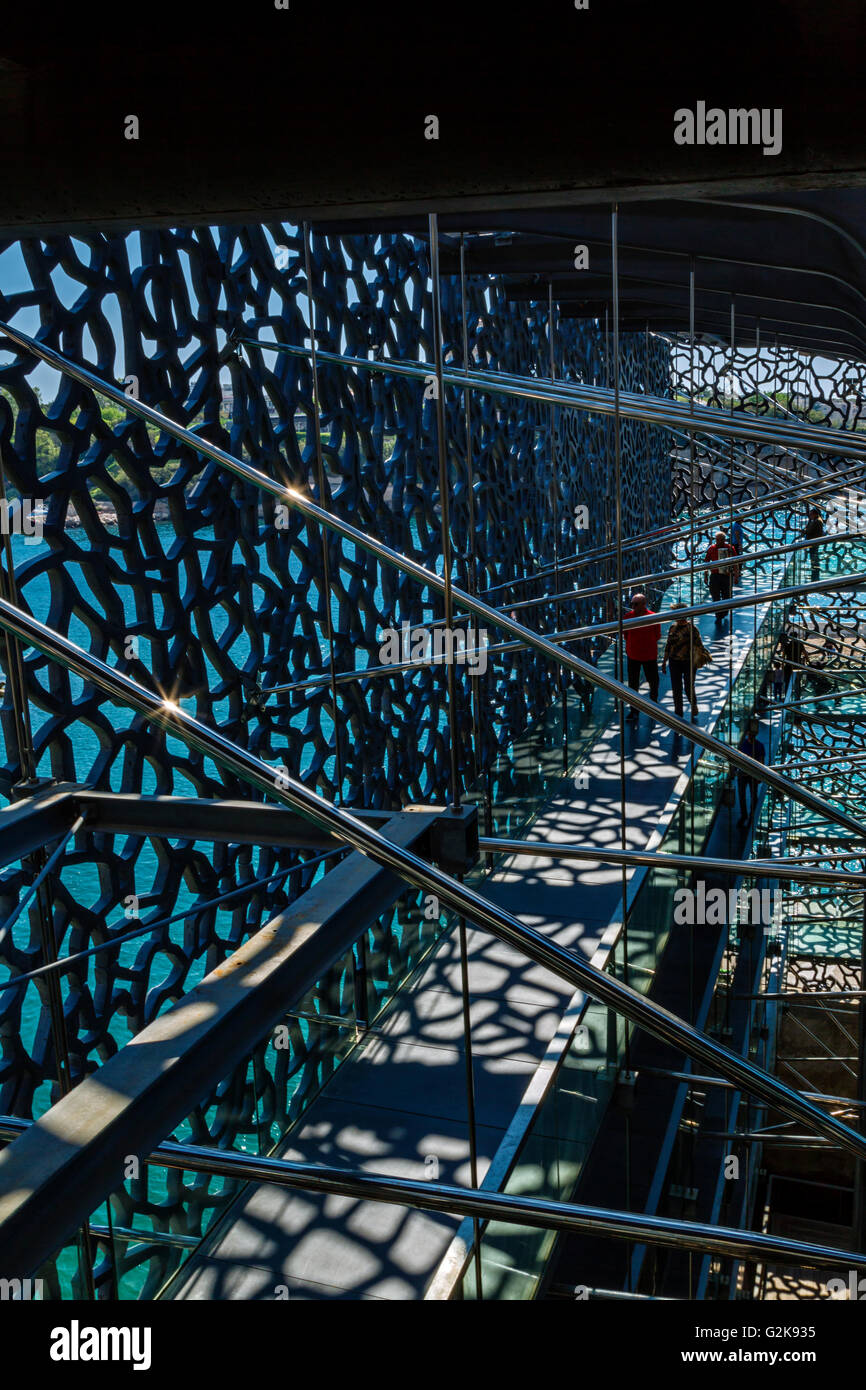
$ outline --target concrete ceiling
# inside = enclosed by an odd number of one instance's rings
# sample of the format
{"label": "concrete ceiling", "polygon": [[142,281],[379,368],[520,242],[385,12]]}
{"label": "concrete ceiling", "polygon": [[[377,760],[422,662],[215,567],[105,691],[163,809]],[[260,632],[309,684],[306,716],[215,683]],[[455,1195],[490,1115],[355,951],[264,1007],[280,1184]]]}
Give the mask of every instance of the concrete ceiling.
{"label": "concrete ceiling", "polygon": [[[150,0],[147,5],[46,2],[5,12],[0,40],[0,227],[8,231],[298,217],[382,216],[390,212],[571,206],[610,197],[635,198],[852,185],[866,183],[866,144],[860,110],[866,15],[860,0],[835,0],[826,7],[803,0],[736,0],[709,8],[686,0],[589,0],[585,12],[568,0],[535,0],[532,5],[379,0],[373,5],[290,0],[286,11],[265,0],[235,7]],[[674,112],[699,100],[724,108],[750,106],[783,109],[783,150],[769,157],[753,146],[683,146],[673,142]],[[425,139],[425,117],[439,116],[439,140]],[[124,138],[128,115],[139,117],[139,139]]]}

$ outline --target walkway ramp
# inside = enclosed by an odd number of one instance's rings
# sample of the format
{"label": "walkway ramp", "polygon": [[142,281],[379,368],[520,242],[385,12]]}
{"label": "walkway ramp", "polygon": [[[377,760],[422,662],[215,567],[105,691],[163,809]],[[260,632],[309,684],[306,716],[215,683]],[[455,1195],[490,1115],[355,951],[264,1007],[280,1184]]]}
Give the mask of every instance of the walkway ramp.
{"label": "walkway ramp", "polygon": [[[382,1174],[471,1186],[468,1134],[459,934],[452,930],[338,1071],[276,1153],[279,1157],[340,1165]],[[459,1228],[461,1219],[378,1203],[295,1191],[266,1184],[246,1189],[217,1229],[179,1273],[166,1296],[184,1299],[421,1299]],[[505,944],[470,926],[467,931],[479,1180],[507,1164],[510,1127],[540,1069],[554,1064],[544,1057],[573,999],[573,989]],[[618,866],[521,856],[506,860],[480,890],[533,928],[601,965],[606,955],[605,934],[622,909],[622,874]],[[643,849],[657,844],[688,783],[694,745],[642,716],[636,728],[625,726],[625,829],[628,848]],[[614,719],[596,743],[579,779],[566,778],[532,825],[532,840],[620,847],[620,753],[618,719]],[[715,662],[700,674],[701,725],[716,728],[729,688],[729,672],[743,663],[764,608],[734,613],[730,631],[719,637],[712,616],[700,621]],[[670,691],[664,680],[662,703],[672,710]]]}

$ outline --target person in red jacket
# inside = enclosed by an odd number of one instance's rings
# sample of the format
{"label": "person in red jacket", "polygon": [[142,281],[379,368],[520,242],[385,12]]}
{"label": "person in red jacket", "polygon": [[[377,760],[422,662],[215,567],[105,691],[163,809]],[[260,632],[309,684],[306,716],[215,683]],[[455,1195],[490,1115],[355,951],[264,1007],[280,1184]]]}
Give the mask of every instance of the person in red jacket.
{"label": "person in red jacket", "polygon": [[[735,567],[728,565],[721,569],[717,566],[719,561],[731,559],[738,554],[737,547],[727,537],[724,531],[718,531],[714,542],[708,549],[705,556],[705,562],[709,567],[708,579],[711,597],[715,603],[731,598]],[[727,610],[716,611],[716,622],[720,624],[725,618]]]}
{"label": "person in red jacket", "polygon": [[[658,646],[661,636],[661,625],[656,623],[629,630],[624,633],[626,649],[628,684],[635,691],[639,690],[642,671],[649,685],[650,699],[657,700],[659,687]],[[655,611],[648,608],[646,597],[642,592],[632,595],[631,608],[625,615],[625,620],[651,615]],[[631,720],[638,720],[638,710],[631,709],[627,717]]]}

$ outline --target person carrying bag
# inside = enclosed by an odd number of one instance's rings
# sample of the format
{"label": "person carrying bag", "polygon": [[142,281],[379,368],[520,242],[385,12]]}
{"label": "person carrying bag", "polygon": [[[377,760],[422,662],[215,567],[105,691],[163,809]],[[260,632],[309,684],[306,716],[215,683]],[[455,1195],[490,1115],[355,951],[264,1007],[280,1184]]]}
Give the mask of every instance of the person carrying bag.
{"label": "person carrying bag", "polygon": [[[704,644],[697,628],[684,617],[680,616],[674,620],[669,631],[663,655],[662,672],[670,665],[670,679],[676,714],[682,718],[684,691],[690,701],[692,720],[696,722],[699,711],[696,697],[694,676],[696,671],[712,661],[712,657]],[[684,609],[686,604],[676,602],[672,607],[672,611]]]}

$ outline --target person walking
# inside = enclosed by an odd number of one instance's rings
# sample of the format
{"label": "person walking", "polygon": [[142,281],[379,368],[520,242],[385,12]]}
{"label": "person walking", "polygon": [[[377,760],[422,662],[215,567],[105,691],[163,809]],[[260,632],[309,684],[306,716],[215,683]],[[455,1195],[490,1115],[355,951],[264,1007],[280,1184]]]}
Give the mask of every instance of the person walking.
{"label": "person walking", "polygon": [[[651,699],[657,701],[659,687],[658,646],[661,636],[661,625],[657,622],[625,632],[628,685],[635,691],[639,690],[642,672],[646,678]],[[654,611],[648,607],[645,594],[639,592],[632,595],[631,607],[625,615],[625,620],[654,615]],[[631,709],[626,717],[631,721],[638,721],[638,710]]]}
{"label": "person walking", "polygon": [[[825,534],[819,510],[817,507],[812,507],[809,512],[808,519],[803,535],[805,540],[817,539]],[[809,552],[811,563],[811,578],[814,583],[820,576],[820,548],[817,544],[809,547]]]}
{"label": "person walking", "polygon": [[[683,616],[678,616],[671,625],[664,649],[662,664],[662,674],[670,665],[670,678],[675,710],[678,716],[683,716],[683,699],[684,691],[690,703],[692,720],[696,722],[699,712],[695,689],[695,671],[711,661],[712,657],[704,645],[698,629]],[[683,602],[672,604],[672,612],[687,607]]]}
{"label": "person walking", "polygon": [[[714,542],[708,549],[705,556],[705,562],[709,567],[708,581],[712,600],[716,603],[730,598],[732,588],[733,566],[719,567],[718,562],[733,558],[738,552],[723,530],[716,533]],[[725,618],[725,610],[716,610],[716,621],[719,625]]]}
{"label": "person walking", "polygon": [[[749,818],[747,803],[750,799],[751,814],[754,815],[757,799],[758,783],[757,779],[738,769],[737,777],[739,804],[741,813],[737,825],[742,828],[747,825]],[[765,747],[758,737],[759,725],[757,718],[753,717],[748,720],[747,729],[738,746],[740,752],[761,763],[766,763]]]}
{"label": "person walking", "polygon": [[794,675],[796,668],[805,665],[806,654],[803,641],[793,630],[788,629],[783,636],[782,642],[786,675],[789,678]]}

